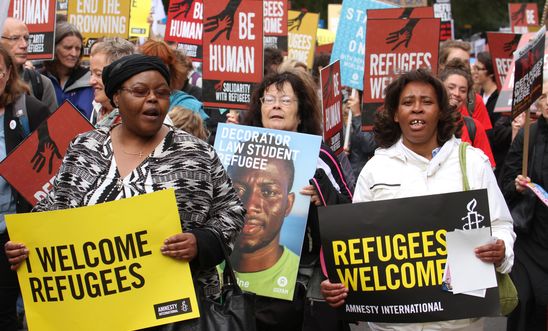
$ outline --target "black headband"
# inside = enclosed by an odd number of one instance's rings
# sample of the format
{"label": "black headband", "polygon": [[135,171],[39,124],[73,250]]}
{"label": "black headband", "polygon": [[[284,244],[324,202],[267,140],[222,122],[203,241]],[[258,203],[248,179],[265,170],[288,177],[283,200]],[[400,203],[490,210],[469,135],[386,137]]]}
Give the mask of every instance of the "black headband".
{"label": "black headband", "polygon": [[155,70],[159,72],[165,79],[168,84],[170,83],[170,74],[167,67],[165,65],[158,57],[148,56],[140,54],[132,54],[119,59],[104,68],[102,73],[102,77],[105,93],[112,103],[113,96],[119,89],[123,83],[135,75],[145,71]]}

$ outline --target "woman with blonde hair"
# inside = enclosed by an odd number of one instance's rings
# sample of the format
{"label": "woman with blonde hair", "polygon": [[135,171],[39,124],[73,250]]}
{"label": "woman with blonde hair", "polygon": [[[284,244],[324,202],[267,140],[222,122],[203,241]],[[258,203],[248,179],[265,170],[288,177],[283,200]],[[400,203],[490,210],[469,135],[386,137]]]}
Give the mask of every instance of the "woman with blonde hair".
{"label": "woman with blonde hair", "polygon": [[174,126],[187,132],[193,135],[202,140],[207,141],[210,133],[205,127],[202,118],[197,114],[191,110],[185,108],[180,106],[175,106],[169,114]]}

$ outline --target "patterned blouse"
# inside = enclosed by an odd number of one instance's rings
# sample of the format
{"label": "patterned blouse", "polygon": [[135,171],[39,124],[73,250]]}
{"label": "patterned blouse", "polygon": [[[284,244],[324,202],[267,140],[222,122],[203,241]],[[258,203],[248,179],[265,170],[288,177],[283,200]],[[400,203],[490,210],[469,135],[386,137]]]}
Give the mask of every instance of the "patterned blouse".
{"label": "patterned blouse", "polygon": [[[35,205],[34,211],[43,211],[78,207],[174,187],[182,227],[185,232],[194,229],[205,229],[215,231],[220,234],[229,247],[232,247],[238,233],[243,225],[245,211],[217,155],[211,146],[199,139],[181,130],[170,128],[170,132],[148,158],[130,174],[121,180],[120,184],[110,138],[110,128],[101,128],[78,135],[70,144],[60,169],[55,178],[53,188],[48,196]],[[217,270],[213,267],[193,270],[194,278],[207,296],[214,298],[220,293]],[[197,260],[202,261],[199,251]]]}
{"label": "patterned blouse", "polygon": [[[117,200],[132,197],[143,194],[154,192],[148,157],[129,174],[124,179],[120,176],[115,158],[113,156],[108,171],[101,174],[97,180],[94,189],[90,190],[84,197],[84,205],[94,205],[99,203]],[[152,156],[161,154],[167,149],[166,141],[171,141],[173,132],[170,130],[164,139],[155,149],[152,153]],[[105,142],[105,147],[109,154],[113,154],[112,140],[110,134]]]}

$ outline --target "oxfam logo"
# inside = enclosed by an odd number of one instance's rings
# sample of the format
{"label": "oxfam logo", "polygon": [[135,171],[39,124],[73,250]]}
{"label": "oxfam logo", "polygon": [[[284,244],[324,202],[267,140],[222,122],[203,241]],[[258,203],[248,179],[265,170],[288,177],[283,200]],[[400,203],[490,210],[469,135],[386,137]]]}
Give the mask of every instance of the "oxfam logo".
{"label": "oxfam logo", "polygon": [[287,278],[284,276],[282,276],[278,278],[277,282],[278,286],[283,287],[287,286],[288,282]]}

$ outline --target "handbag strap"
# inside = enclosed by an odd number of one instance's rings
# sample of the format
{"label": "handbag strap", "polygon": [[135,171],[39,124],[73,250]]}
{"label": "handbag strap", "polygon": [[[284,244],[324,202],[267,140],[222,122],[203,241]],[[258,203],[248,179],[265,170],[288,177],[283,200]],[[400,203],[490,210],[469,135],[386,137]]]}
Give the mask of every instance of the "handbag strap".
{"label": "handbag strap", "polygon": [[466,150],[469,145],[467,142],[461,142],[459,146],[459,160],[462,177],[463,187],[464,191],[466,191],[470,190],[469,182],[468,180],[466,162]]}
{"label": "handbag strap", "polygon": [[212,232],[217,239],[222,249],[225,261],[225,267],[223,273],[223,286],[228,286],[232,287],[234,292],[237,294],[243,293],[241,289],[237,283],[237,280],[231,263],[230,256],[227,250],[227,248],[220,234],[216,230],[212,230]]}

